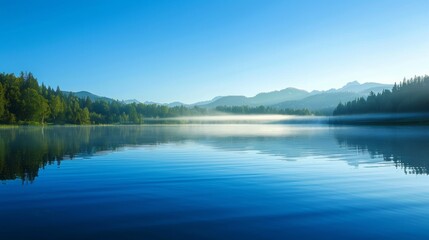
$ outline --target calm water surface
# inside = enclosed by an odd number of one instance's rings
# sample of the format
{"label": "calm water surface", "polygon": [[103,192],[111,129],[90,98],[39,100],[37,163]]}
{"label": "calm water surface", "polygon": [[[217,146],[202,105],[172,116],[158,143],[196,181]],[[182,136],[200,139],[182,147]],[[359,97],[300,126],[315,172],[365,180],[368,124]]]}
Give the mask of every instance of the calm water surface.
{"label": "calm water surface", "polygon": [[243,125],[207,125],[84,127],[32,127],[0,130],[0,239],[302,239],[306,238],[341,239],[355,239],[381,238],[398,239],[411,238],[429,239],[429,127],[331,127],[323,125]]}

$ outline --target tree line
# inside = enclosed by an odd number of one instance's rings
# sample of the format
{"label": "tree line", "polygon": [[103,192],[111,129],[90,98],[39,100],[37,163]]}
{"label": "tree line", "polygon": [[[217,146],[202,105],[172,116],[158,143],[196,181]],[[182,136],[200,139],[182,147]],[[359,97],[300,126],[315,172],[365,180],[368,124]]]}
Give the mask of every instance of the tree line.
{"label": "tree line", "polygon": [[138,124],[143,123],[143,118],[158,118],[205,114],[207,110],[195,107],[190,108],[182,106],[170,107],[164,105],[135,103],[129,104],[125,104],[119,101],[109,101],[99,100],[93,101],[89,98],[81,99],[71,94],[64,94],[58,86],[55,90],[42,84],[40,86],[37,80],[31,73],[22,73],[18,76],[11,74],[0,73],[0,123],[5,124],[42,124],[46,123],[61,124],[113,124],[117,123],[126,124]]}
{"label": "tree line", "polygon": [[367,98],[362,97],[346,103],[345,104],[341,103],[337,106],[332,115],[368,114],[366,113],[390,113],[429,112],[429,75],[423,76],[416,76],[413,78],[405,79],[397,85],[396,82],[391,90],[385,90],[377,94],[371,92]]}
{"label": "tree line", "polygon": [[183,116],[191,116],[223,113],[244,114],[276,114],[299,115],[311,115],[310,111],[306,109],[280,109],[262,106],[257,107],[241,106],[221,106],[214,109],[208,109],[195,106],[193,107],[181,106],[169,107],[165,105],[136,103],[126,104],[120,101],[107,101],[102,99],[93,101],[88,97],[84,99],[79,98],[71,93],[65,93],[58,87],[54,89],[38,83],[37,79],[30,73],[21,73],[18,77],[13,74],[0,73],[0,124],[76,124],[80,125],[89,124],[140,124],[144,122],[144,119],[150,119],[165,118]]}

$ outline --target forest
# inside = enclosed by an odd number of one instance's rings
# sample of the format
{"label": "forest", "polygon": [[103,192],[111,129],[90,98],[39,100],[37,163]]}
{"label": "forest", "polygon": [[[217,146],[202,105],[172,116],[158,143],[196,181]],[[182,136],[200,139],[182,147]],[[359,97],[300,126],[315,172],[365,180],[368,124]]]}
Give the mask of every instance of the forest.
{"label": "forest", "polygon": [[429,75],[423,76],[416,76],[413,78],[405,79],[399,84],[395,84],[391,90],[385,90],[381,93],[375,94],[372,91],[369,96],[365,98],[363,97],[348,102],[344,104],[340,102],[332,114],[335,115],[367,114],[374,113],[416,113],[429,112]]}
{"label": "forest", "polygon": [[79,125],[90,124],[142,124],[145,119],[150,119],[165,118],[183,116],[192,116],[223,113],[238,114],[279,114],[310,115],[309,111],[305,110],[277,109],[263,106],[257,107],[240,106],[232,107],[219,107],[215,109],[209,109],[197,107],[191,107],[181,106],[169,107],[165,105],[136,103],[126,104],[120,101],[114,101],[98,100],[92,101],[89,97],[85,99],[78,98],[70,93],[66,94],[58,87],[54,89],[43,84],[39,85],[37,79],[30,73],[21,73],[18,77],[13,74],[0,73],[0,124],[29,124],[33,125],[44,124],[75,124]]}
{"label": "forest", "polygon": [[88,98],[84,99],[80,99],[72,94],[64,94],[58,86],[55,90],[42,84],[40,85],[35,77],[30,73],[21,73],[19,77],[11,74],[0,73],[0,123],[5,124],[42,124],[46,123],[59,124],[112,124],[116,123],[125,124],[139,124],[143,123],[143,118],[159,118],[180,116],[187,115],[198,115],[207,113],[205,109],[197,108],[189,108],[181,106],[173,107],[168,107],[163,105],[134,103],[130,104],[125,104],[119,101],[92,101]]}

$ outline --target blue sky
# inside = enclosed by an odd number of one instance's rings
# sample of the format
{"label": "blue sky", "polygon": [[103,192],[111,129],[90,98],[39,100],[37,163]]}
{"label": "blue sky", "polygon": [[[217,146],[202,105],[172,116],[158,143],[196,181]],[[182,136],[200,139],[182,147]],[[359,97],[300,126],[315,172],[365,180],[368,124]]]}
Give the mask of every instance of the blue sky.
{"label": "blue sky", "polygon": [[298,1],[210,0],[96,1],[46,1],[0,0],[0,72],[32,71],[39,81],[51,86],[73,91],[86,90],[99,95],[120,99],[133,99],[161,102],[181,101],[187,103],[210,99],[219,95],[241,95],[252,96],[260,92],[283,89],[291,86],[308,90],[338,88],[350,81],[392,83],[406,77],[429,74],[429,1],[396,0],[376,1],[332,1]]}

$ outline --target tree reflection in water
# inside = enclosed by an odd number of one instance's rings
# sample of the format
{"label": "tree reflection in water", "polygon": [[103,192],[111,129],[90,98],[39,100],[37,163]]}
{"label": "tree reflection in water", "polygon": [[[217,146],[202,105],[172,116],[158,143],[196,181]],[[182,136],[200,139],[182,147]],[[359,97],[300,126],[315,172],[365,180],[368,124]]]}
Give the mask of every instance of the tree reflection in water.
{"label": "tree reflection in water", "polygon": [[[298,159],[304,156],[331,156],[357,150],[358,154],[369,154],[375,162],[380,161],[393,161],[397,167],[403,168],[406,174],[428,174],[429,164],[429,132],[427,127],[361,127],[337,128],[306,126],[302,127],[278,125],[205,125],[197,126],[187,125],[165,126],[85,126],[25,127],[0,129],[0,180],[7,180],[19,179],[31,182],[38,176],[39,169],[44,167],[48,164],[59,164],[63,160],[90,156],[105,151],[113,151],[125,146],[135,146],[156,145],[171,142],[195,141],[201,144],[228,151],[239,151],[256,150],[263,154],[280,156],[286,159]],[[341,159],[355,166],[351,159],[345,158]]]}

